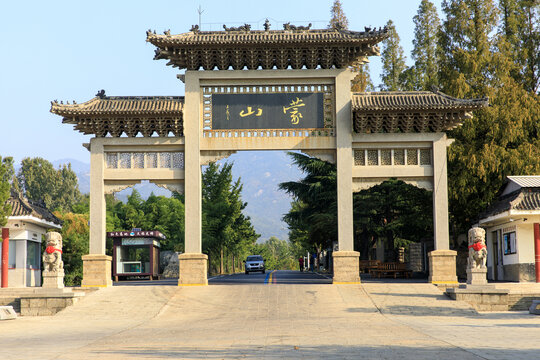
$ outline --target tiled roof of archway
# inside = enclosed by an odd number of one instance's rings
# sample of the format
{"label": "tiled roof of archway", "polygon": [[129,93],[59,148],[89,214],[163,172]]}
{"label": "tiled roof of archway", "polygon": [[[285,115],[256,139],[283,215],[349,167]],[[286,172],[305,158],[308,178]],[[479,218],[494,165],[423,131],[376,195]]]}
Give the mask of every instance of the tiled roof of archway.
{"label": "tiled roof of archway", "polygon": [[184,97],[176,96],[106,96],[102,95],[80,104],[65,104],[55,101],[51,102],[51,112],[63,117],[63,123],[74,124],[75,129],[85,134],[94,134],[102,138],[108,134],[118,138],[123,133],[133,138],[140,133],[144,136],[151,136],[154,132],[165,138],[171,132],[176,136],[183,136],[183,119]]}
{"label": "tiled roof of archway", "polygon": [[353,111],[381,111],[385,112],[395,110],[408,110],[421,111],[462,109],[470,111],[482,108],[488,105],[488,98],[472,99],[458,99],[437,91],[426,91],[404,92],[395,91],[397,92],[373,92],[357,93],[353,94],[352,101]]}
{"label": "tiled roof of archway", "polygon": [[97,96],[86,102],[78,104],[65,104],[55,101],[51,103],[51,112],[65,117],[87,115],[89,116],[98,114],[101,115],[107,114],[122,115],[150,115],[155,116],[167,114],[174,114],[181,115],[183,111],[184,97],[176,96],[109,96],[99,97]]}
{"label": "tiled roof of archway", "polygon": [[471,112],[488,106],[488,98],[470,99],[458,99],[435,90],[433,91],[401,92],[374,92],[356,93],[352,95],[353,126],[355,132],[360,133],[428,132],[440,132],[454,128],[460,125],[464,119],[472,116]]}
{"label": "tiled roof of archway", "polygon": [[358,32],[340,29],[334,29],[227,31],[195,31],[174,35],[167,32],[163,35],[148,31],[146,40],[157,47],[154,59],[169,59],[169,65],[190,70],[204,69],[209,70],[217,69],[226,70],[231,67],[238,70],[246,68],[251,70],[264,69],[311,68],[341,68],[365,62],[367,56],[379,55],[380,51],[377,44],[389,36],[389,29],[367,29],[363,32]]}

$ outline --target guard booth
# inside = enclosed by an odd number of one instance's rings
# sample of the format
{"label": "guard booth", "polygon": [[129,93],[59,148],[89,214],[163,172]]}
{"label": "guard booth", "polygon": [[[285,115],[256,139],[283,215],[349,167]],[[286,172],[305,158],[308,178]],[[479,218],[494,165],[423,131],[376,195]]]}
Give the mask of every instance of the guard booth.
{"label": "guard booth", "polygon": [[159,279],[159,258],[160,240],[167,238],[159,231],[117,231],[115,232],[107,232],[107,237],[113,239],[113,267],[112,271],[115,281],[133,279],[139,279],[146,276],[150,280]]}

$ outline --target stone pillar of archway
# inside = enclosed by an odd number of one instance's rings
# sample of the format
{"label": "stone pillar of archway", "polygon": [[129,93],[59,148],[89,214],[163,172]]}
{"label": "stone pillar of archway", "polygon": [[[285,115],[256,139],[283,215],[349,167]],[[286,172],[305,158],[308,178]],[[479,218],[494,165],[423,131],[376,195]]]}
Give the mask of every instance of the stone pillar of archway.
{"label": "stone pillar of archway", "polygon": [[200,149],[200,138],[201,134],[200,123],[201,100],[200,93],[200,83],[198,71],[186,71],[185,78],[185,101],[184,124],[185,150],[185,253],[179,255],[179,286],[208,285],[207,268],[208,256],[202,253],[202,195]]}
{"label": "stone pillar of archway", "polygon": [[355,284],[360,283],[359,270],[359,252],[354,251],[353,224],[353,202],[352,179],[353,152],[352,147],[351,96],[350,88],[353,75],[351,71],[342,71],[335,79],[335,93],[336,99],[335,103],[336,119],[336,150],[337,184],[338,226],[338,244],[339,250],[333,252],[333,268],[334,272],[333,283],[338,284]]}
{"label": "stone pillar of archway", "polygon": [[105,163],[103,138],[92,138],[90,145],[90,160],[91,164],[90,175],[90,235],[89,254],[82,257],[83,263],[83,277],[81,287],[105,287],[112,286],[111,265],[112,257],[106,255],[106,243],[105,239],[106,231],[106,205],[105,200],[104,169]]}
{"label": "stone pillar of archway", "polygon": [[447,138],[446,134],[443,132],[438,140],[433,141],[433,208],[434,230],[434,248],[436,249],[428,254],[429,260],[429,281],[439,286],[455,286],[458,284],[456,272],[456,260],[457,252],[449,249],[448,199],[447,172],[447,148],[451,142]]}

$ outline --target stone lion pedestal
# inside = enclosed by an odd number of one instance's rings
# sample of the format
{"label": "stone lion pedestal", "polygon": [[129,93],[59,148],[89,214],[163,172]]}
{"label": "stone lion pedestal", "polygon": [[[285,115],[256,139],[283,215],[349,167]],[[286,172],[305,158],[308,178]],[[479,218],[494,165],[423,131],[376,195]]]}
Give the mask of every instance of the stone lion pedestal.
{"label": "stone lion pedestal", "polygon": [[508,298],[509,290],[505,289],[498,289],[493,285],[488,284],[487,279],[487,269],[486,265],[487,253],[487,249],[485,245],[485,230],[481,228],[475,227],[470,229],[468,234],[469,252],[467,271],[467,285],[452,289],[447,289],[446,294],[454,300],[465,301],[479,311],[508,311]]}
{"label": "stone lion pedestal", "polygon": [[64,288],[64,271],[62,257],[62,239],[61,234],[54,232],[50,232],[46,234],[46,249],[42,257],[44,269],[42,273],[43,280],[42,285],[43,288],[55,288],[59,289]]}

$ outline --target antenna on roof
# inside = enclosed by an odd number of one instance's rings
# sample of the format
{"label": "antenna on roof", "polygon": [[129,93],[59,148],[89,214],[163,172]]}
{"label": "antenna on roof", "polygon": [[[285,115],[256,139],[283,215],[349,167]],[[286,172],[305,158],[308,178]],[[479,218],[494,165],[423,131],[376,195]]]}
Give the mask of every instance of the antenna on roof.
{"label": "antenna on roof", "polygon": [[199,29],[201,29],[201,15],[204,11],[201,6],[200,4],[197,10],[197,11],[199,15]]}

